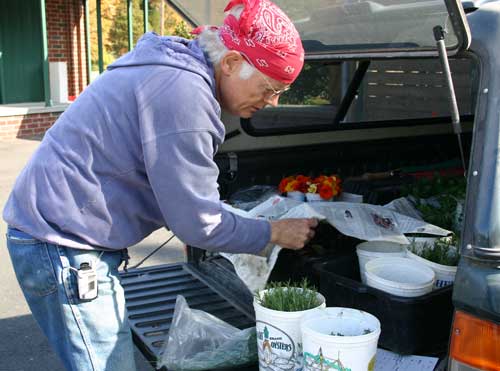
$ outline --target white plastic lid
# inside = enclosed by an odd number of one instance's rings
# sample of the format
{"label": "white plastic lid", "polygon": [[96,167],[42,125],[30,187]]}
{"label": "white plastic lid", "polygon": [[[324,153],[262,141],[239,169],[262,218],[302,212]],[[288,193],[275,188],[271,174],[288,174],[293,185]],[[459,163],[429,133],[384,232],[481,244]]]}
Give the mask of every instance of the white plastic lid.
{"label": "white plastic lid", "polygon": [[406,252],[404,245],[392,242],[386,241],[369,241],[358,244],[356,247],[358,253],[369,256],[377,256],[383,253],[389,253],[402,254]]}
{"label": "white plastic lid", "polygon": [[427,286],[433,283],[435,279],[435,272],[426,265],[415,260],[402,257],[384,257],[371,260],[366,263],[366,276],[370,275],[372,279],[387,286],[392,287],[412,289],[416,289]]}

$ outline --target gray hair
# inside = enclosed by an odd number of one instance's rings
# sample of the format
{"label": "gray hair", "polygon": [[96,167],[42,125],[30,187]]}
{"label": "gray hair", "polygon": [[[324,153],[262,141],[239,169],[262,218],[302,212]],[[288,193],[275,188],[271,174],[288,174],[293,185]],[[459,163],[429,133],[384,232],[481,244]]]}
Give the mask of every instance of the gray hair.
{"label": "gray hair", "polygon": [[[200,46],[208,56],[210,61],[216,66],[219,65],[221,60],[229,50],[226,47],[221,41],[218,30],[213,30],[208,27],[201,32],[198,38]],[[257,69],[244,60],[241,67],[239,77],[244,80],[248,80]],[[229,13],[234,15],[238,20],[245,6],[239,5],[231,9]]]}

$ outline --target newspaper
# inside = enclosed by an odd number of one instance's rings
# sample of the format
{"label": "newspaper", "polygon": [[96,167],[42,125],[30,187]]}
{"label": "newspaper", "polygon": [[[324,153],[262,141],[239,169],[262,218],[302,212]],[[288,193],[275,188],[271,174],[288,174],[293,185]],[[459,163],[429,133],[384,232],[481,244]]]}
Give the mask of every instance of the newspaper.
{"label": "newspaper", "polygon": [[[250,291],[250,292],[254,293],[264,288],[281,250],[280,246],[269,244],[260,255],[244,254],[221,253],[219,254],[229,260],[233,265],[238,276],[245,284]],[[248,212],[240,209],[235,208],[227,204],[222,204],[225,209],[243,217],[252,218],[257,217]],[[285,207],[291,207],[295,204],[291,202]],[[300,202],[293,201],[298,205]]]}
{"label": "newspaper", "polygon": [[392,201],[388,204],[384,205],[384,207],[390,209],[399,213],[419,220],[423,220],[420,213],[414,206],[410,199],[405,197],[401,197]]}
{"label": "newspaper", "polygon": [[281,247],[274,245],[268,245],[265,250],[266,254],[265,256],[261,256],[249,254],[243,254],[221,253],[220,254],[232,263],[238,276],[245,284],[251,293],[255,293],[264,288],[267,282],[278,257]]}
{"label": "newspaper", "polygon": [[383,206],[367,204],[343,202],[317,202],[307,203],[294,201],[294,203],[280,196],[274,196],[255,208],[249,211],[249,215],[253,217],[262,217],[270,219],[299,218],[316,218],[320,220],[326,220],[343,234],[363,240],[372,241],[381,240],[404,244],[410,243],[405,234],[415,233],[445,236],[452,232],[418,219],[405,215]]}
{"label": "newspaper", "polygon": [[433,371],[439,359],[435,357],[420,356],[412,355],[401,355],[379,348],[377,350],[375,366],[375,371]]}
{"label": "newspaper", "polygon": [[[250,218],[261,218],[269,220],[292,218],[316,218],[320,220],[325,220],[343,234],[363,240],[372,241],[388,241],[403,244],[409,244],[410,240],[404,235],[414,233],[447,236],[452,232],[418,219],[403,214],[394,210],[405,210],[394,206],[394,208],[368,204],[344,202],[316,202],[306,203],[277,196],[273,196],[264,202],[247,212],[224,205],[227,209],[242,216]],[[281,246],[268,246],[264,251],[262,257],[248,254],[236,254],[224,253],[220,254],[233,263],[237,274],[252,292],[264,288],[277,259]]]}

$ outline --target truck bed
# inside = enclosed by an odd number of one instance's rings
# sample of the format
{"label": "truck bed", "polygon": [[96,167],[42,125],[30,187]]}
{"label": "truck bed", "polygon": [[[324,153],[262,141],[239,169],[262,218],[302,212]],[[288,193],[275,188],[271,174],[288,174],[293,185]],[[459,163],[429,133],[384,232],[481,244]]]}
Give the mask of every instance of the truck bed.
{"label": "truck bed", "polygon": [[[221,171],[219,179],[221,197],[228,199],[236,191],[257,184],[277,184],[283,176],[299,173],[338,173],[343,178],[345,191],[364,194],[366,203],[383,204],[397,197],[400,189],[409,180],[404,169],[419,169],[428,165],[456,160],[458,152],[455,136],[439,134],[425,136],[328,144],[237,152],[237,165],[235,172],[231,171],[230,160],[226,153],[217,154],[216,161]],[[188,262],[131,270],[122,273],[122,282],[124,286],[129,319],[135,343],[153,366],[161,356],[163,344],[167,336],[174,312],[176,297],[182,293],[191,307],[208,312],[241,329],[255,326],[251,293],[237,277],[231,264],[221,257],[190,247],[188,251]],[[312,268],[314,264],[339,256],[342,250],[354,248],[356,241],[339,234],[330,227],[322,226],[310,246],[320,244],[326,249],[321,253],[306,248],[298,251],[283,250],[270,277],[271,281],[292,279],[297,280],[307,275],[317,285],[320,279]],[[395,169],[403,169],[401,176],[374,180],[351,180],[366,172],[386,172]],[[443,348],[426,351],[426,355],[443,355]],[[469,148],[471,136],[467,133],[463,138],[466,148]],[[436,369],[445,369],[446,362],[443,358]]]}

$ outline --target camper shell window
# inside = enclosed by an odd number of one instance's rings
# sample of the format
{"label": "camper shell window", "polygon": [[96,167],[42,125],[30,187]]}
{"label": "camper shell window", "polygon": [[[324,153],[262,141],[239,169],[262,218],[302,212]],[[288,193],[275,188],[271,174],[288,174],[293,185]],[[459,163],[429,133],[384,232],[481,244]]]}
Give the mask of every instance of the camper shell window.
{"label": "camper shell window", "polygon": [[[279,107],[265,109],[249,120],[242,120],[243,127],[250,135],[269,135],[378,126],[411,125],[411,121],[430,123],[450,117],[447,101],[449,96],[439,61],[434,29],[444,30],[444,40],[446,51],[449,57],[457,56],[470,45],[470,32],[460,0],[273,0],[292,20],[301,36],[306,54],[306,66],[291,90],[281,98]],[[454,59],[451,64],[461,116],[471,115],[473,111],[477,70],[470,59]],[[188,2],[172,0],[172,5],[183,12],[195,25],[210,24],[220,25],[224,17],[225,0],[195,0]]]}
{"label": "camper shell window", "polygon": [[[351,98],[347,96],[362,62],[351,61],[331,64],[316,62],[306,63],[303,71],[290,90],[283,94],[277,107],[268,107],[257,113],[250,119],[242,119],[243,126],[249,134],[258,136],[323,131],[357,129],[365,127],[382,127],[442,123],[450,122],[449,93],[439,60],[434,59],[405,59],[365,61],[368,65]],[[460,114],[464,120],[469,120],[475,111],[475,99],[477,95],[478,69],[475,61],[471,58],[450,59],[450,65]]]}

